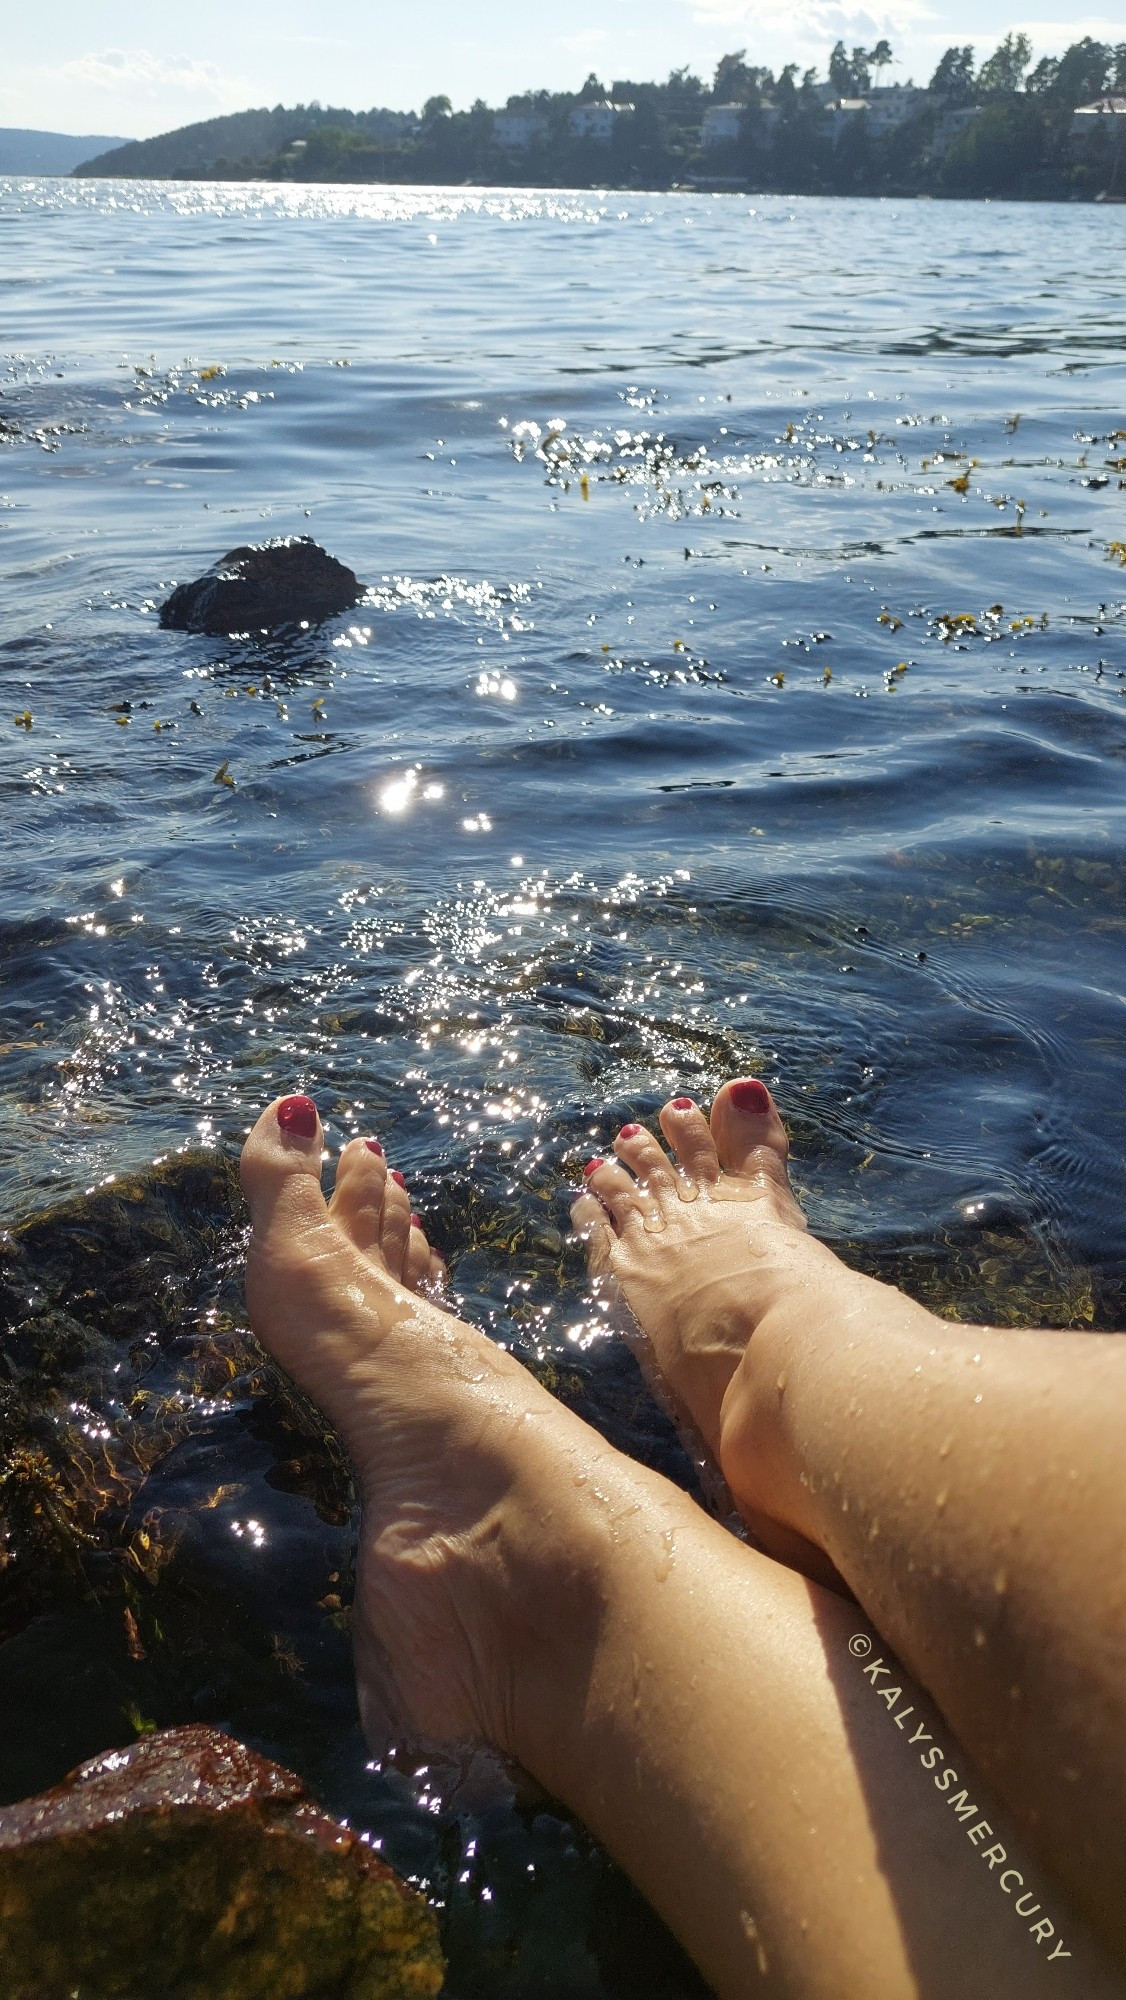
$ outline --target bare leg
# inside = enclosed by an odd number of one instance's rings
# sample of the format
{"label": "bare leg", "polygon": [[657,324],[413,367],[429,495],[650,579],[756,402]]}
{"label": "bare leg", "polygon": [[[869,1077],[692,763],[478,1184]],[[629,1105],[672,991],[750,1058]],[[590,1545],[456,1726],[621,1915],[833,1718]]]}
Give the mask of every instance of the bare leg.
{"label": "bare leg", "polygon": [[[1026,1881],[1046,1932],[1037,1937],[1001,1891],[974,1838],[947,1806],[849,1647],[860,1626],[855,1608],[738,1543],[673,1486],[617,1454],[484,1337],[420,1294],[435,1268],[400,1183],[362,1140],[344,1149],[331,1210],[320,1195],[321,1132],[309,1100],[289,1100],[266,1111],[246,1145],[243,1172],[254,1223],[247,1273],[247,1298],[258,1335],[342,1429],[364,1498],[354,1630],[360,1708],[370,1725],[392,1691],[415,1732],[456,1741],[486,1739],[523,1764],[588,1823],[670,1923],[722,1996],[783,1995],[806,2000],[1032,2000],[1068,1985],[1085,2000],[1121,1993],[1050,1883],[1024,1859],[995,1809],[973,1800]],[[922,1697],[904,1686],[904,1705],[965,1765]]]}
{"label": "bare leg", "polygon": [[691,1107],[672,1129],[682,1160],[692,1147],[699,1197],[688,1204],[669,1164],[630,1154],[638,1139],[618,1143],[640,1178],[606,1165],[589,1176],[613,1231],[599,1246],[685,1396],[701,1410],[730,1489],[752,1522],[766,1515],[825,1552],[876,1626],[927,1688],[1038,1848],[1121,1952],[1126,1944],[1126,1492],[1126,1343],[1121,1336],[1001,1331],[940,1321],[895,1290],[852,1272],[808,1234],[785,1186],[784,1133],[761,1084],[722,1091],[707,1122]]}

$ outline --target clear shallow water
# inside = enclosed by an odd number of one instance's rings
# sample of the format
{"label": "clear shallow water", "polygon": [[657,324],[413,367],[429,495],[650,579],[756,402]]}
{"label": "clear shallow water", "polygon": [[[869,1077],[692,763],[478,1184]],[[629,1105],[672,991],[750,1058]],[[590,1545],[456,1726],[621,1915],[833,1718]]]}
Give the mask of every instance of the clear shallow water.
{"label": "clear shallow water", "polygon": [[[0,765],[5,837],[0,1167],[9,1217],[201,1138],[234,1148],[262,1102],[283,1087],[315,1091],[333,1142],[374,1129],[409,1173],[474,1309],[549,1365],[579,1370],[585,1409],[636,1450],[690,1476],[614,1344],[582,1346],[580,1276],[563,1252],[561,1182],[625,1120],[749,1066],[767,1077],[790,1117],[815,1223],[866,1261],[933,1283],[955,1258],[1005,1313],[1114,1321],[1121,1297],[1123,761],[1126,756],[1126,571],[1108,550],[1126,539],[1126,297],[1120,211],[1059,207],[0,181]],[[458,1962],[529,1991],[528,1862],[549,1882],[552,1993],[631,1993],[630,1950],[606,1957],[621,1893],[579,1835],[548,1815],[493,1814],[489,1868],[458,1888],[461,1848],[486,1824],[366,1788],[359,1747],[310,1749],[311,1715],[348,1702],[337,1653],[270,1741],[371,1823],[450,1901]],[[372,585],[358,613],[286,647],[161,633],[154,606],[238,541],[309,532]],[[265,1491],[263,1547],[238,1543],[239,1588],[280,1590],[304,1527]],[[223,1454],[202,1428],[207,1478]]]}

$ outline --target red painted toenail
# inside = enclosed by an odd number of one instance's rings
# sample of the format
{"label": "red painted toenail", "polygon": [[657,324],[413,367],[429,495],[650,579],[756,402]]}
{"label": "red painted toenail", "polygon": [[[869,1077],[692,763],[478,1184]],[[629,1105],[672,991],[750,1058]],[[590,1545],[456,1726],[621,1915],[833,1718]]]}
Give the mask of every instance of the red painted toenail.
{"label": "red painted toenail", "polygon": [[317,1129],[317,1111],[314,1101],[306,1095],[293,1095],[282,1100],[277,1107],[277,1121],[282,1131],[300,1138],[309,1139],[315,1136]]}
{"label": "red painted toenail", "polygon": [[639,1135],[642,1129],[638,1123],[629,1123],[620,1128],[619,1137],[622,1139],[631,1139]]}
{"label": "red painted toenail", "polygon": [[766,1088],[758,1079],[748,1079],[734,1083],[729,1090],[729,1100],[738,1111],[750,1114],[763,1114],[769,1110],[771,1100]]}
{"label": "red painted toenail", "polygon": [[406,1185],[405,1178],[401,1172],[397,1170],[392,1170],[389,1177],[401,1188],[405,1189]]}
{"label": "red painted toenail", "polygon": [[682,1096],[675,1098],[672,1102],[672,1107],[678,1110],[685,1110],[694,1108],[694,1100],[687,1096]]}
{"label": "red painted toenail", "polygon": [[364,1141],[367,1150],[378,1157],[382,1157],[384,1153],[384,1149],[379,1141],[375,1139],[368,1139]]}
{"label": "red painted toenail", "polygon": [[587,1162],[583,1170],[585,1177],[589,1177],[605,1164],[604,1158],[593,1158]]}
{"label": "red painted toenail", "polygon": [[412,1212],[410,1219],[411,1226],[422,1231],[423,1225],[422,1220],[418,1214]]}

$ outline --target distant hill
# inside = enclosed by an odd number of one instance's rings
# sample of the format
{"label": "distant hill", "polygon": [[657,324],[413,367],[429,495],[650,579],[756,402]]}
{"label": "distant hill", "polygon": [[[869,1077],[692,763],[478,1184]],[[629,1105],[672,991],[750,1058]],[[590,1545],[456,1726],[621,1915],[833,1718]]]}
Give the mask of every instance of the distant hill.
{"label": "distant hill", "polygon": [[77,176],[197,178],[220,172],[249,172],[321,127],[392,141],[415,128],[411,114],[379,109],[360,113],[313,104],[307,106],[260,108],[207,120],[145,140],[126,142],[92,156],[76,155],[72,164]]}
{"label": "distant hill", "polygon": [[67,175],[94,151],[102,152],[129,144],[120,138],[103,135],[76,136],[22,128],[0,128],[0,173]]}

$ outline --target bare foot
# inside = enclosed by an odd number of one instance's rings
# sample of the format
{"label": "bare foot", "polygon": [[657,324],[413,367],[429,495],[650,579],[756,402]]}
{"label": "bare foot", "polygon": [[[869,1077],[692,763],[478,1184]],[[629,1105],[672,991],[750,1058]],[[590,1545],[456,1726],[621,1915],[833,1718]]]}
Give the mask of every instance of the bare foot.
{"label": "bare foot", "polygon": [[373,1741],[381,1741],[389,1717],[427,1740],[488,1741],[503,1753],[529,1762],[521,1718],[542,1659],[581,1644],[599,1603],[607,1514],[589,1498],[630,1490],[620,1504],[638,1510],[633,1467],[544,1391],[514,1359],[435,1302],[443,1270],[411,1210],[403,1177],[389,1170],[378,1143],[357,1138],[342,1151],[331,1204],[321,1193],[322,1135],[315,1107],[308,1097],[290,1097],[268,1107],[245,1144],[241,1170],[253,1220],[246,1275],[247,1304],[255,1334],[341,1431],[357,1473],[363,1507],[354,1616],[355,1658],[361,1715]]}
{"label": "bare foot", "polygon": [[809,1333],[841,1325],[856,1311],[872,1309],[873,1293],[915,1312],[908,1301],[852,1271],[810,1233],[787,1176],[787,1133],[765,1084],[743,1078],[721,1088],[708,1116],[687,1096],[671,1100],[659,1117],[674,1158],[640,1125],[624,1126],[614,1142],[618,1161],[594,1160],[585,1169],[586,1188],[571,1210],[576,1232],[586,1240],[593,1279],[617,1286],[646,1337],[674,1408],[684,1412],[722,1470],[743,1517],[770,1553],[839,1588],[840,1579],[808,1541],[778,1524],[759,1467],[748,1463],[743,1426],[736,1441],[723,1421],[725,1397],[756,1333],[781,1316],[801,1322]]}
{"label": "bare foot", "polygon": [[586,1188],[571,1211],[576,1231],[586,1240],[592,1276],[614,1281],[647,1337],[665,1381],[718,1461],[723,1397],[760,1319],[781,1289],[814,1273],[831,1254],[807,1234],[805,1219],[788,1183],[786,1130],[764,1084],[745,1078],[722,1087],[707,1118],[690,1097],[679,1097],[664,1106],[659,1120],[673,1159],[647,1130],[635,1123],[623,1127],[614,1143],[618,1161],[594,1160],[585,1169]]}
{"label": "bare foot", "polygon": [[[428,1740],[489,1743],[518,1761],[590,1824],[675,1929],[723,2000],[759,1993],[908,1998],[920,1990],[912,1966],[923,1964],[934,2000],[966,1992],[967,1954],[992,1995],[1040,1992],[1007,1964],[1025,1938],[995,1921],[999,1898],[971,1845],[937,1846],[931,1803],[902,1784],[899,1741],[861,1683],[838,1687],[836,1666],[857,1629],[854,1610],[731,1538],[685,1494],[613,1450],[492,1342],[424,1295],[441,1275],[399,1178],[362,1139],[344,1149],[331,1206],[320,1193],[322,1135],[313,1102],[298,1096],[271,1105],[247,1140],[242,1169],[254,1225],[247,1266],[247,1300],[258,1337],[335,1422],[349,1448],[363,1497],[354,1623],[360,1715],[376,1744],[389,1720]],[[708,1194],[682,1204],[675,1187],[646,1194],[673,1234],[677,1217],[704,1217],[684,1239],[686,1261],[733,1259],[721,1221],[729,1214],[758,1242],[757,1202]],[[669,1324],[692,1354],[692,1297],[710,1287],[670,1279]],[[700,1119],[684,1138],[703,1183],[709,1170]],[[804,1244],[793,1218],[769,1227]],[[621,1198],[623,1244],[635,1229]]]}

